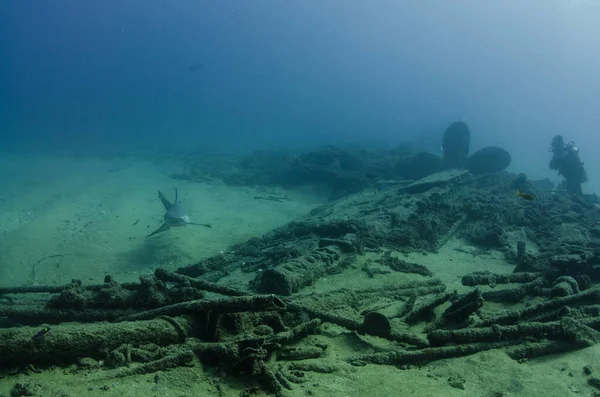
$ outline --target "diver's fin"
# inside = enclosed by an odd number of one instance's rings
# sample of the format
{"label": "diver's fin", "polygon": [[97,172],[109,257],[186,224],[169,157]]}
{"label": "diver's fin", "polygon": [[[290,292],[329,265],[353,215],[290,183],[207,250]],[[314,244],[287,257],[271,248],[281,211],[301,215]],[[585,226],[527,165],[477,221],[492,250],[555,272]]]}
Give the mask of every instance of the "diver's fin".
{"label": "diver's fin", "polygon": [[178,201],[178,190],[179,189],[175,188],[175,198],[174,203],[177,203]]}
{"label": "diver's fin", "polygon": [[159,197],[163,204],[166,210],[168,211],[172,205],[172,203],[165,197],[163,193],[159,190],[158,193]]}
{"label": "diver's fin", "polygon": [[203,226],[208,228],[212,228],[213,227],[209,224],[203,224],[190,222],[186,224],[188,225]]}
{"label": "diver's fin", "polygon": [[146,237],[146,238],[162,232],[169,230],[171,228],[165,223],[163,223],[160,227],[147,236]]}

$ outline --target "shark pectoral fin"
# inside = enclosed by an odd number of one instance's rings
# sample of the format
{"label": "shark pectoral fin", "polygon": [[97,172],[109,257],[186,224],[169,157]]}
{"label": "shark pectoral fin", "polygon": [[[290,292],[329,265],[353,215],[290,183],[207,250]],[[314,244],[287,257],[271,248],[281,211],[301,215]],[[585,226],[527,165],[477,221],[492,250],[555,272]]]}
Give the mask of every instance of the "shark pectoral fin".
{"label": "shark pectoral fin", "polygon": [[203,226],[208,228],[212,228],[213,227],[209,224],[203,224],[190,222],[187,224],[197,226]]}
{"label": "shark pectoral fin", "polygon": [[147,236],[146,237],[146,238],[162,232],[169,230],[170,228],[166,223],[162,223],[164,224]]}

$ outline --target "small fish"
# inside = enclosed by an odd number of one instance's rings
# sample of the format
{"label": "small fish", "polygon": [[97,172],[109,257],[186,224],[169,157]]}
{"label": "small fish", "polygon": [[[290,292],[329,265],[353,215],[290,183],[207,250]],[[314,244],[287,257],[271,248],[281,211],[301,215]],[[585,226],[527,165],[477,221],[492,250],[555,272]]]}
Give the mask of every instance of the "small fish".
{"label": "small fish", "polygon": [[537,199],[536,198],[534,195],[523,193],[518,190],[517,191],[516,195],[520,197],[525,200],[529,201],[533,201]]}
{"label": "small fish", "polygon": [[44,327],[33,336],[32,337],[33,340],[39,340],[43,339],[46,334],[50,331],[50,328],[48,327]]}

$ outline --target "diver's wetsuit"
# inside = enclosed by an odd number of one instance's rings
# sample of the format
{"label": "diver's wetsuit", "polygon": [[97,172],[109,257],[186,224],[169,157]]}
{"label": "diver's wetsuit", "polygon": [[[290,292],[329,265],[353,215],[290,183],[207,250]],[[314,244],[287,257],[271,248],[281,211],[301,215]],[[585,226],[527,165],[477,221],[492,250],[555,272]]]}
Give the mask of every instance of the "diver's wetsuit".
{"label": "diver's wetsuit", "polygon": [[569,193],[581,196],[583,194],[581,184],[588,180],[587,175],[579,156],[579,151],[572,142],[565,144],[562,136],[558,135],[553,138],[550,150],[553,154],[549,165],[550,169],[555,170],[565,178],[567,191]]}

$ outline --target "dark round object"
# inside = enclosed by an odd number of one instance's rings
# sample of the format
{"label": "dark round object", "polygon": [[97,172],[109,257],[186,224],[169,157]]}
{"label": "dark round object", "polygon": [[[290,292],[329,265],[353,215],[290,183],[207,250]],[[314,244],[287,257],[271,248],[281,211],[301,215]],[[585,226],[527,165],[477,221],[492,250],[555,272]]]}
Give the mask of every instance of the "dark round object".
{"label": "dark round object", "polygon": [[559,283],[555,283],[551,289],[551,297],[562,297],[572,295],[574,294],[572,287],[569,283],[565,282],[561,282]]}
{"label": "dark round object", "polygon": [[451,123],[446,129],[443,138],[442,149],[443,147],[444,161],[448,168],[458,167],[462,167],[468,157],[470,146],[470,131],[468,125],[461,121]]}
{"label": "dark round object", "polygon": [[476,175],[481,174],[498,172],[507,168],[511,162],[511,156],[507,151],[501,148],[493,146],[486,147],[476,152],[467,160],[466,167],[471,173]]}
{"label": "dark round object", "polygon": [[389,321],[386,316],[380,313],[376,312],[370,312],[365,315],[363,323],[359,328],[358,333],[384,337],[391,335],[391,325]]}

